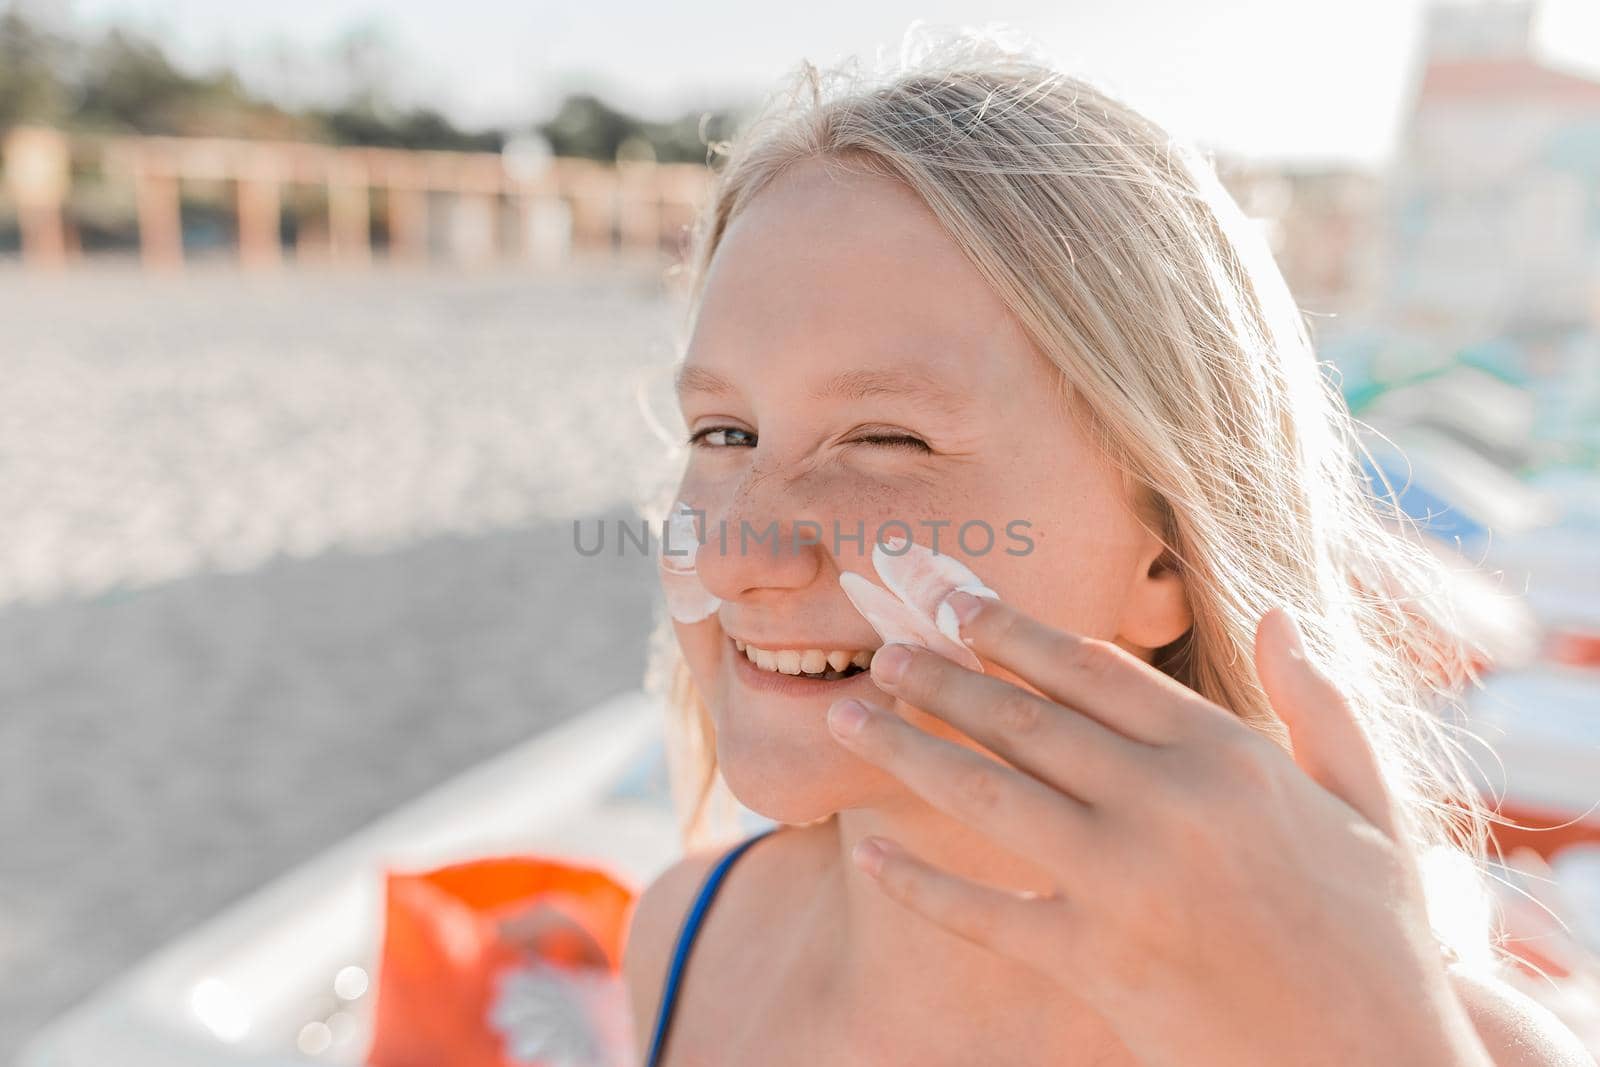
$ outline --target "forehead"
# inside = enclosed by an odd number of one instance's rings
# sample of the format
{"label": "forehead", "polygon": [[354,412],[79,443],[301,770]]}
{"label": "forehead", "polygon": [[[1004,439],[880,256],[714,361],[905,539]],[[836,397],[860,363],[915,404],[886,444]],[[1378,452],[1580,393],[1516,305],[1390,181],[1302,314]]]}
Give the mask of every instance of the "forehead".
{"label": "forehead", "polygon": [[685,362],[717,368],[776,360],[790,366],[789,354],[802,354],[806,364],[829,364],[842,358],[884,367],[916,366],[942,376],[972,374],[997,357],[996,346],[1011,345],[1023,359],[1028,347],[1007,308],[924,203],[907,186],[887,177],[827,167],[818,159],[792,166],[753,199],[729,226],[710,267]]}

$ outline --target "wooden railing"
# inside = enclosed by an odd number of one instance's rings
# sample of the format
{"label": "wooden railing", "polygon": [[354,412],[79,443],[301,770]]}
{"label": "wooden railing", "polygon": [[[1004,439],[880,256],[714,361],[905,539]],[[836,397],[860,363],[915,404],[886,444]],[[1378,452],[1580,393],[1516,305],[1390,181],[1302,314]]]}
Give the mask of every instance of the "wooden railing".
{"label": "wooden railing", "polygon": [[[315,143],[145,136],[101,137],[68,134],[43,126],[11,128],[0,147],[3,187],[17,214],[23,262],[30,267],[59,268],[84,256],[74,235],[71,207],[74,182],[92,173],[103,183],[131,187],[139,258],[150,269],[176,269],[186,261],[181,197],[186,183],[224,188],[234,219],[238,262],[248,269],[270,269],[282,263],[287,255],[360,266],[374,261],[423,262],[439,259],[463,263],[509,260],[554,265],[575,254],[681,256],[695,211],[708,191],[712,173],[701,165],[622,161],[614,165],[566,157],[549,158],[531,167],[503,154],[335,146]],[[298,211],[292,249],[285,250],[285,195],[300,197],[309,189],[317,206],[310,216]],[[375,242],[375,221],[384,239]]]}

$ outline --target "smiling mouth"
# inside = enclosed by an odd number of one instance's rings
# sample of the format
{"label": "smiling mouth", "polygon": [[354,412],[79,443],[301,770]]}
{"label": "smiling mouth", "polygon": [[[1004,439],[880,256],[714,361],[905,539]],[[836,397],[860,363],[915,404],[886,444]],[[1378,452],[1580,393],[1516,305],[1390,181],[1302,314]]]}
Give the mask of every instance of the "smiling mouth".
{"label": "smiling mouth", "polygon": [[735,648],[758,669],[775,673],[827,681],[841,680],[866,671],[870,666],[874,654],[873,650],[763,649],[734,638]]}

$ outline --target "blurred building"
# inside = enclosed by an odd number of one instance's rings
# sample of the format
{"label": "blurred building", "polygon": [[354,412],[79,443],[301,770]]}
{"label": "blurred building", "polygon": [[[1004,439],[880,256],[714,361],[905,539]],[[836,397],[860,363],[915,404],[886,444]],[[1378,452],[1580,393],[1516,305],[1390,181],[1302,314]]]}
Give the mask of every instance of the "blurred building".
{"label": "blurred building", "polygon": [[1411,97],[1391,166],[1381,175],[1354,168],[1293,166],[1246,160],[1219,160],[1219,173],[1245,212],[1262,225],[1300,306],[1321,318],[1317,327],[1325,336],[1372,328],[1421,341],[1430,349],[1452,349],[1499,339],[1517,353],[1506,370],[1536,378],[1560,375],[1593,356],[1592,338],[1600,321],[1600,79],[1551,67],[1532,47],[1536,0],[1454,0],[1428,8]]}
{"label": "blurred building", "polygon": [[1561,347],[1571,335],[1592,329],[1600,313],[1600,80],[1553,68],[1534,54],[1531,33],[1536,6],[1531,0],[1438,4],[1428,11],[1414,100],[1397,149],[1386,198],[1384,318],[1397,328],[1457,341],[1501,336],[1537,350]]}
{"label": "blurred building", "polygon": [[1378,301],[1381,278],[1382,183],[1379,174],[1355,168],[1281,165],[1240,159],[1218,160],[1219,176],[1246,214],[1264,228],[1273,254],[1300,306],[1313,313],[1347,314],[1369,310]]}

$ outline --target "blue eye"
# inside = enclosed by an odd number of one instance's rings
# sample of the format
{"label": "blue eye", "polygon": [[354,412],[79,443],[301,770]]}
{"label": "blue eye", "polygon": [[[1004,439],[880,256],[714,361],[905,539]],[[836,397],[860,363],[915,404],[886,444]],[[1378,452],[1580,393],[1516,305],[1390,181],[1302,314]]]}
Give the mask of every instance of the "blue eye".
{"label": "blue eye", "polygon": [[[686,443],[691,446],[713,448],[736,447],[754,447],[756,439],[754,434],[734,427],[714,426],[701,429],[690,434]],[[748,438],[747,442],[742,441],[743,438]]]}

